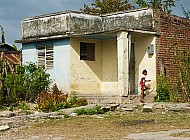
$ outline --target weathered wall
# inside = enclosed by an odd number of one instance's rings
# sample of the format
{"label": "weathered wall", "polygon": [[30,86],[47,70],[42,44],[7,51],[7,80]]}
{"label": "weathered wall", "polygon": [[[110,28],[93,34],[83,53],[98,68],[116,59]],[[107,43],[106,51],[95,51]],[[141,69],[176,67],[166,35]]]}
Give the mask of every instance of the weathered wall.
{"label": "weathered wall", "polygon": [[107,94],[112,95],[117,95],[117,85],[118,81],[117,74],[118,76],[117,69],[118,71],[117,62],[117,42],[116,37],[115,39],[107,40],[103,40],[102,43],[102,93],[103,95]]}
{"label": "weathered wall", "polygon": [[[155,49],[156,37],[152,35],[142,34],[141,35],[139,34],[132,39],[134,39],[135,55],[135,69],[136,73],[135,77],[136,90],[137,88],[139,92],[140,91],[140,87],[139,83],[142,75],[142,71],[145,69],[146,69],[148,73],[147,78],[151,80],[152,81],[146,84],[150,84],[150,90],[155,90],[156,86],[156,56]],[[154,44],[154,55],[149,55],[147,51],[147,47],[152,44]]]}
{"label": "weathered wall", "polygon": [[73,34],[79,34],[90,33],[94,33],[102,31],[102,18],[98,16],[91,15],[79,13],[70,13],[70,20],[68,24],[69,24],[70,32],[73,32]]}
{"label": "weathered wall", "polygon": [[53,69],[46,70],[48,71],[46,72],[50,73],[50,77],[52,80],[52,82],[57,84],[59,88],[60,89],[64,92],[69,92],[70,90],[70,81],[69,77],[70,69],[70,43],[69,39],[65,39],[63,40],[55,40],[43,42],[33,43],[27,44],[23,44],[22,47],[22,63],[25,64],[28,62],[38,63],[37,62],[37,50],[36,48],[38,44],[50,44],[54,46],[54,64]]}
{"label": "weathered wall", "polygon": [[157,22],[156,27],[160,32],[160,37],[157,38],[157,60],[156,58],[157,66],[156,64],[157,70],[157,76],[159,76],[161,72],[162,74],[164,67],[166,71],[166,75],[170,78],[170,84],[172,87],[176,85],[179,75],[178,67],[177,66],[174,59],[174,53],[177,49],[182,50],[186,50],[189,48],[190,44],[190,20],[179,17],[173,15],[169,15],[165,13],[161,12],[155,17],[155,19]]}
{"label": "weathered wall", "polygon": [[89,34],[102,32],[106,31],[121,30],[143,30],[154,31],[153,18],[152,19],[153,11],[150,9],[142,9],[140,10],[132,11],[107,15],[99,16],[85,14],[81,13],[73,12],[69,12],[69,11],[52,14],[25,19],[22,22],[22,38],[29,42],[32,41],[29,39],[33,38],[34,40],[39,38],[40,37],[50,37],[54,36],[55,37],[60,35],[64,36],[71,35],[76,35]]}
{"label": "weathered wall", "polygon": [[142,10],[132,11],[125,13],[119,13],[111,15],[111,14],[104,17],[103,18],[103,31],[114,30],[125,30],[129,29],[134,30],[143,30],[154,31],[153,18],[153,13],[152,9],[146,9]]}
{"label": "weathered wall", "polygon": [[32,18],[24,19],[22,22],[22,37],[23,39],[39,37],[49,36],[53,36],[63,34],[65,34],[66,31],[69,31],[69,25],[68,27],[69,19],[69,13],[62,13],[58,14],[60,13],[53,15],[41,16]]}
{"label": "weathered wall", "polygon": [[[80,94],[92,94],[96,93],[97,94],[101,94],[101,87],[102,69],[102,65],[101,40],[86,39],[76,38],[71,38],[71,42],[70,59],[71,63],[70,68],[70,75],[71,87],[71,91],[75,91]],[[95,43],[95,61],[88,61],[80,60],[80,42]]]}

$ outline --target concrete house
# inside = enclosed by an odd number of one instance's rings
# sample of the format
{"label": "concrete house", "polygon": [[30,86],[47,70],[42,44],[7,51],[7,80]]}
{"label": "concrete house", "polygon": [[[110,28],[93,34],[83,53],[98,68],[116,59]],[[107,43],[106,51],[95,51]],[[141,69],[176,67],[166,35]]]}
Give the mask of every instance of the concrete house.
{"label": "concrete house", "polygon": [[[22,43],[22,63],[30,62],[34,62],[39,66],[44,66],[50,74],[53,81],[63,91],[69,93],[73,91],[80,95],[95,95],[115,97],[121,97],[139,93],[140,88],[139,83],[142,72],[145,68],[148,72],[148,78],[151,79],[150,86],[151,93],[155,93],[156,89],[156,77],[166,69],[169,75],[175,73],[169,73],[176,67],[173,67],[173,58],[168,59],[167,53],[171,40],[172,33],[179,27],[184,27],[189,36],[189,21],[183,18],[161,12],[157,14],[151,9],[138,9],[134,10],[102,15],[92,15],[71,11],[67,11],[27,18],[22,20],[22,39],[15,42]],[[189,45],[190,40],[189,38],[184,47]]]}

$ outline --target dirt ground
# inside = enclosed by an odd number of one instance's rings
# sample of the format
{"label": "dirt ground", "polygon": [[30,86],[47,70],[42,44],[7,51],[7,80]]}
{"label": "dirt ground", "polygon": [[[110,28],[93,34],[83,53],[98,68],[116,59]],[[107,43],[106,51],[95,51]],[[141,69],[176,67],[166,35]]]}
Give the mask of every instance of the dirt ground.
{"label": "dirt ground", "polygon": [[116,111],[118,112],[109,112],[105,114],[101,115],[83,116],[79,116],[62,119],[46,119],[40,120],[29,127],[17,130],[11,130],[0,132],[0,140],[58,140],[122,140],[126,138],[128,134],[134,133],[149,132],[154,132],[163,130],[186,129],[190,128],[190,114],[180,113],[153,113],[131,112],[122,112]]}

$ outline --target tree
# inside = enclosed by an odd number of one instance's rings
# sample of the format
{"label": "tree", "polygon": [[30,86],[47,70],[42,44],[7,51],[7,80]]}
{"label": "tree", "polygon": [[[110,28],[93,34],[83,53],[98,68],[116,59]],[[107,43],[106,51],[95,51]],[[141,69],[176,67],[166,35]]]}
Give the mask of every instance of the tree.
{"label": "tree", "polygon": [[5,34],[2,26],[0,24],[1,32],[1,41],[2,39],[1,43],[5,43]]}
{"label": "tree", "polygon": [[183,12],[183,13],[185,17],[185,18],[189,19],[190,17],[190,11],[189,10],[185,10],[185,8],[181,5]]}
{"label": "tree", "polygon": [[162,10],[167,13],[171,13],[172,11],[172,9],[171,8],[175,6],[174,0],[135,0],[135,3],[139,5],[141,7],[150,7],[157,10]]}
{"label": "tree", "polygon": [[91,4],[91,7],[85,4],[84,3],[84,7],[79,10],[83,12],[85,13],[92,14],[102,14],[115,12],[127,10],[135,8],[130,4],[129,4],[128,0],[94,0],[96,1]]}

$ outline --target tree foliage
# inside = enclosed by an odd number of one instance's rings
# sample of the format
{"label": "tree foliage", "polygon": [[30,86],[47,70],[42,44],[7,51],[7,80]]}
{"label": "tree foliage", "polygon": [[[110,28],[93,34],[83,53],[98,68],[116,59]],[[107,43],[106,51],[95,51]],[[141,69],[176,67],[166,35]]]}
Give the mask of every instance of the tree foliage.
{"label": "tree foliage", "polygon": [[167,13],[171,13],[172,11],[172,7],[176,6],[175,5],[175,4],[174,0],[135,0],[135,4],[136,3],[141,7],[150,7],[157,10],[162,10]]}
{"label": "tree foliage", "polygon": [[35,64],[31,63],[27,64],[29,65],[20,66],[16,66],[16,67],[12,72],[10,69],[10,64],[3,60],[1,60],[0,63],[0,85],[1,83],[0,89],[1,87],[0,98],[1,104],[13,104],[17,102],[18,100],[21,101],[31,101],[35,100],[40,93],[45,90],[47,90],[50,83],[49,74],[47,74],[45,70],[41,68],[38,68]]}
{"label": "tree foliage", "polygon": [[185,18],[189,19],[190,17],[190,11],[185,9],[182,5],[181,5],[183,12],[183,13],[185,17]]}
{"label": "tree foliage", "polygon": [[127,10],[134,8],[131,4],[129,4],[128,0],[96,0],[90,5],[92,6],[89,6],[85,4],[84,3],[84,7],[79,10],[83,12],[85,13],[92,14],[102,14],[115,12]]}
{"label": "tree foliage", "polygon": [[2,26],[0,24],[1,34],[1,43],[5,43],[5,33]]}

